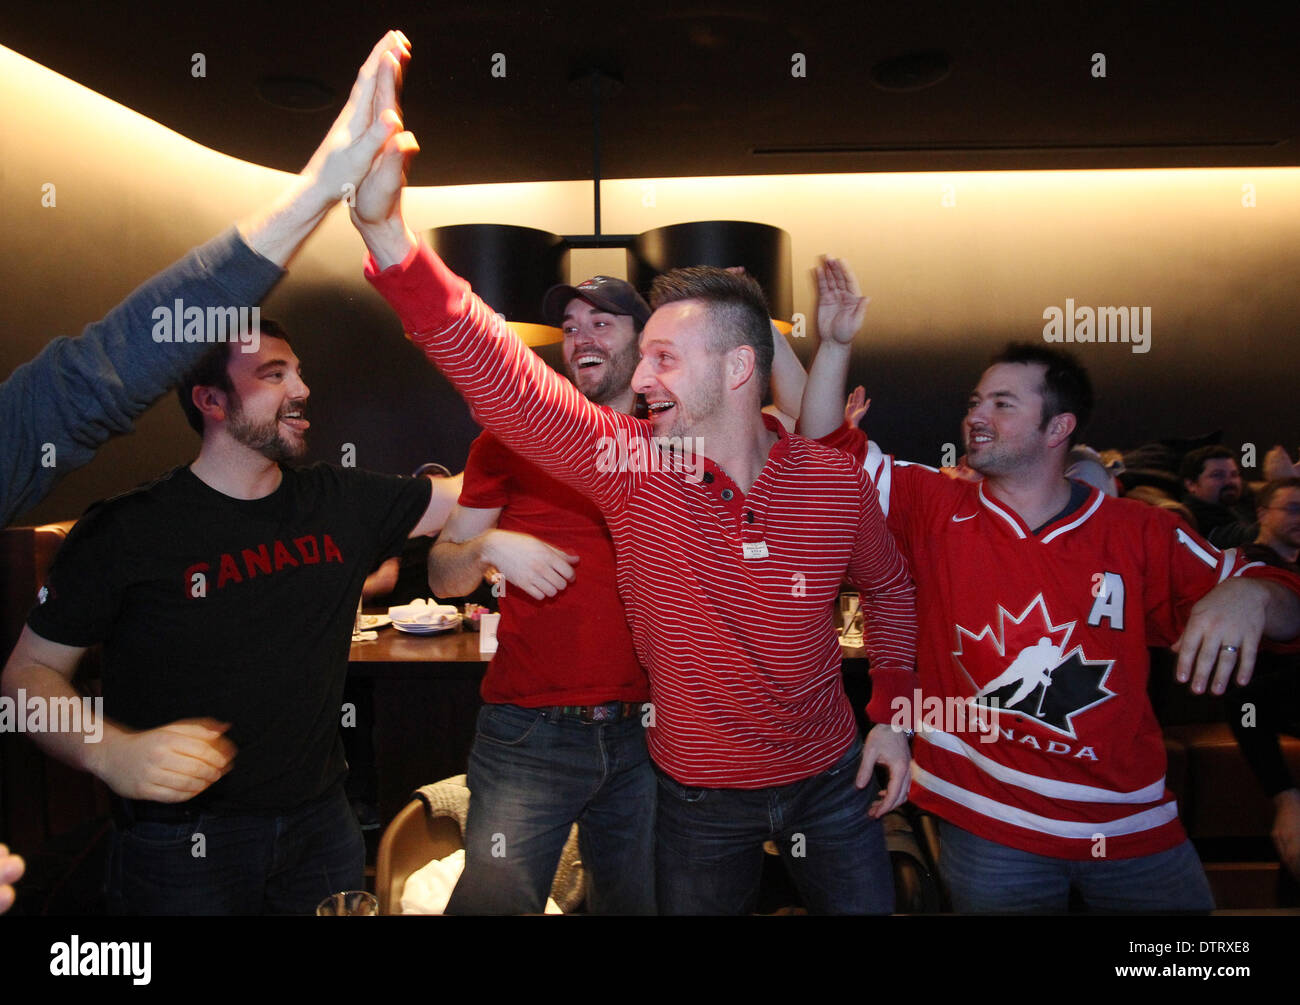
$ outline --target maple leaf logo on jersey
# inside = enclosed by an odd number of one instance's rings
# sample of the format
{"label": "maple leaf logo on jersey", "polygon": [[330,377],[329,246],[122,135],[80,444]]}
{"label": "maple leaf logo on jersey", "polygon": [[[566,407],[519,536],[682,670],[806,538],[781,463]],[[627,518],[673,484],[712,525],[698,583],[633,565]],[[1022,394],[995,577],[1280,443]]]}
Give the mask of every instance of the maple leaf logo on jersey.
{"label": "maple leaf logo on jersey", "polygon": [[1053,625],[1041,593],[1017,618],[998,605],[997,630],[987,624],[978,633],[956,625],[956,649],[952,655],[973,686],[974,703],[1020,714],[1069,737],[1076,737],[1072,719],[1078,714],[1115,696],[1104,684],[1113,660],[1087,660],[1081,645],[1068,649],[1075,622]]}

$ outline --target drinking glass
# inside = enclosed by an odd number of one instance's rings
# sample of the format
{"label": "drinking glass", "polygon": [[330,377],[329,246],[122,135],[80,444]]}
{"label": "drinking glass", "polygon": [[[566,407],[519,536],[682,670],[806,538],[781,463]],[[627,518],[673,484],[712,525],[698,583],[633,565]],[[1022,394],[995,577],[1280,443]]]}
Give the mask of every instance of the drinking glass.
{"label": "drinking glass", "polygon": [[343,891],[328,896],[317,905],[316,916],[378,916],[378,901],[374,895],[366,891]]}
{"label": "drinking glass", "polygon": [[851,647],[860,647],[863,643],[863,619],[860,607],[860,595],[856,592],[845,592],[840,596],[841,640],[842,644]]}

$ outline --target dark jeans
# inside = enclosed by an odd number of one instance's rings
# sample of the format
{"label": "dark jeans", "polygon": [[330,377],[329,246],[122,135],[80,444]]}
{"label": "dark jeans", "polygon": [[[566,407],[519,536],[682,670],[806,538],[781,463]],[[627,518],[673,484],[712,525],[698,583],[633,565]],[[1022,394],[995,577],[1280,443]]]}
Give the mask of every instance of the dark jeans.
{"label": "dark jeans", "polygon": [[109,861],[109,903],[114,913],[148,915],[198,915],[313,914],[319,901],[335,891],[364,889],[364,840],[340,783],[324,796],[283,815],[232,815],[185,809],[184,805],[134,804],[118,801],[120,822],[114,830]]}
{"label": "dark jeans", "polygon": [[954,910],[960,913],[1066,913],[1071,887],[1075,886],[1089,908],[1098,912],[1179,913],[1206,913],[1214,909],[1213,897],[1198,856],[1189,840],[1161,853],[1132,858],[1075,860],[1048,857],[1007,847],[941,820],[941,872],[948,887]]}
{"label": "dark jeans", "polygon": [[816,914],[887,914],[894,906],[892,870],[881,824],[866,815],[878,787],[874,782],[861,791],[854,785],[862,744],[856,741],[830,769],[796,783],[759,789],[708,789],[683,786],[660,771],[656,868],[659,909],[664,914],[740,914],[752,912],[758,899],[765,840],[774,840],[808,910]]}
{"label": "dark jeans", "polygon": [[471,792],[465,838],[466,866],[447,907],[447,914],[514,914],[542,912],[572,823],[578,822],[580,851],[587,882],[587,911],[604,914],[649,914],[654,912],[653,835],[656,788],[639,717],[613,722],[583,722],[578,716],[503,704],[489,704],[480,709],[477,734],[471,751],[467,781]]}

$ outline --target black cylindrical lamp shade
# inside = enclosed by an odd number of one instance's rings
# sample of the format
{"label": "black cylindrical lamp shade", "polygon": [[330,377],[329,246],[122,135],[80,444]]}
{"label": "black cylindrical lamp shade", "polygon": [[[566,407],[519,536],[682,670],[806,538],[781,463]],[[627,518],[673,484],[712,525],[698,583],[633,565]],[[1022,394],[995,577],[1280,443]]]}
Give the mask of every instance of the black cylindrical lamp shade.
{"label": "black cylindrical lamp shade", "polygon": [[568,282],[569,247],[562,237],[545,231],[512,225],[466,224],[434,228],[425,234],[429,245],[455,273],[466,279],[481,299],[513,324],[543,325],[541,306],[544,295],[552,286]]}
{"label": "black cylindrical lamp shade", "polygon": [[768,298],[772,316],[778,319],[789,319],[793,312],[791,238],[784,230],[765,224],[737,221],[704,221],[672,225],[644,232],[636,237],[627,253],[628,280],[639,290],[647,293],[655,276],[675,268],[703,265],[726,267],[740,266],[762,286]]}

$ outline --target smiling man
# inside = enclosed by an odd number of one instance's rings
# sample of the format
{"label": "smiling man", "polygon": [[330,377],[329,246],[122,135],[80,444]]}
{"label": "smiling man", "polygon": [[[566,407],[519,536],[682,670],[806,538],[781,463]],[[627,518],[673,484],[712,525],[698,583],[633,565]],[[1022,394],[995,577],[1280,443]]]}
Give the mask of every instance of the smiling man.
{"label": "smiling man", "polygon": [[[1012,344],[992,360],[970,396],[962,426],[967,462],[982,479],[958,479],[886,456],[856,428],[840,427],[842,394],[851,348],[867,307],[847,264],[829,259],[818,269],[820,346],[809,377],[799,426],[809,435],[826,436],[864,460],[898,545],[909,559],[922,618],[918,668],[924,699],[967,703],[973,713],[917,731],[912,801],[942,818],[941,868],[958,912],[1065,912],[1073,886],[1091,908],[1112,911],[1205,911],[1214,905],[1201,865],[1179,822],[1175,798],[1166,784],[1163,738],[1146,693],[1150,646],[1174,646],[1179,652],[1178,679],[1221,694],[1233,673],[1248,680],[1261,637],[1288,641],[1300,633],[1300,581],[1204,543],[1167,511],[1120,499],[1065,477],[1068,452],[1090,416],[1093,398],[1089,375],[1072,357],[1041,344]],[[974,711],[997,708],[996,734],[989,727]]]}
{"label": "smiling man", "polygon": [[626,280],[598,275],[576,286],[558,285],[547,292],[543,302],[543,316],[547,323],[560,326],[564,335],[563,348],[564,361],[571,380],[590,401],[612,407],[626,414],[633,414],[636,396],[629,386],[639,360],[638,337],[650,315],[650,307]]}
{"label": "smiling man", "polygon": [[[391,30],[376,44],[360,70],[342,111],[304,169],[269,203],[246,215],[234,228],[204,244],[140,286],[100,321],[88,325],[80,338],[54,338],[39,355],[0,383],[0,518],[1,525],[41,500],[61,477],[87,463],[109,436],[129,432],[136,417],[173,387],[194,366],[209,343],[234,335],[224,321],[247,315],[282,277],[286,266],[342,197],[362,179],[377,151],[400,123],[395,107],[401,64],[409,52],[406,36]],[[192,311],[208,321],[195,342]],[[159,344],[162,318],[169,318],[166,342]],[[188,340],[179,338],[183,322]]]}
{"label": "smiling man", "polygon": [[[504,576],[497,650],[484,677],[477,733],[469,758],[470,803],[465,836],[466,866],[446,910],[451,914],[517,914],[542,912],[570,826],[577,821],[589,914],[646,914],[654,912],[653,834],[655,782],[645,745],[643,720],[649,692],[616,587],[614,545],[601,514],[589,500],[484,432],[471,446],[461,498],[429,558],[430,584],[441,597],[469,593],[490,568]],[[563,328],[563,358],[571,380],[589,401],[622,414],[633,413],[637,397],[629,384],[638,361],[637,338],[651,310],[627,281],[598,276],[575,286],[555,286],[543,300],[544,319]]]}
{"label": "smiling man", "polygon": [[[774,353],[767,307],[761,288],[748,277],[710,268],[677,270],[657,278],[632,388],[645,394],[652,410],[649,423],[595,405],[538,360],[408,228],[400,212],[403,162],[416,146],[410,134],[398,134],[360,187],[353,217],[371,253],[366,273],[398,312],[413,340],[454,382],[482,422],[512,448],[592,500],[608,524],[618,554],[618,581],[638,655],[650,675],[654,718],[647,738],[659,775],[656,867],[657,903],[661,912],[731,914],[752,910],[757,896],[765,840],[775,840],[808,908],[815,912],[888,912],[894,903],[891,871],[878,818],[906,797],[907,742],[888,728],[890,698],[911,693],[915,620],[911,584],[860,468],[842,455],[792,435],[763,411]],[[845,575],[864,593],[873,689],[870,717],[878,724],[861,744],[840,676],[841,655],[831,611]],[[653,437],[681,435],[703,445],[699,476],[668,465],[601,465],[601,442],[622,439],[650,450]],[[873,801],[876,763],[889,769],[889,789]]]}
{"label": "smiling man", "polygon": [[434,532],[445,522],[460,480],[402,479],[331,466],[285,467],[306,451],[308,387],[283,329],[263,319],[258,350],[248,354],[233,344],[214,346],[178,391],[187,417],[204,439],[197,458],[144,487],[91,507],[68,535],[3,674],[3,691],[51,698],[76,695],[69,683],[87,647],[104,643],[102,742],[76,734],[46,734],[36,739],[48,752],[101,778],[117,796],[109,884],[112,909],[133,914],[307,914],[331,891],[362,888],[365,845],[342,788],[346,767],[339,737],[339,719],[353,616],[368,572],[399,550],[407,537]]}
{"label": "smiling man", "polygon": [[[390,31],[376,44],[358,74],[344,107],[304,169],[270,202],[241,219],[235,227],[199,247],[140,286],[100,321],[88,325],[79,338],[55,337],[38,356],[0,383],[0,427],[6,431],[0,450],[0,525],[41,500],[61,476],[89,462],[97,449],[111,435],[129,432],[134,419],[182,378],[204,352],[208,342],[157,342],[151,337],[160,307],[166,316],[177,300],[216,318],[248,311],[279,281],[285,268],[344,194],[361,180],[378,150],[400,123],[395,107],[401,64],[410,52],[403,34]],[[0,852],[0,914],[13,899],[10,883],[20,878],[23,862],[18,856]],[[47,448],[59,459],[56,466],[48,465]]]}

